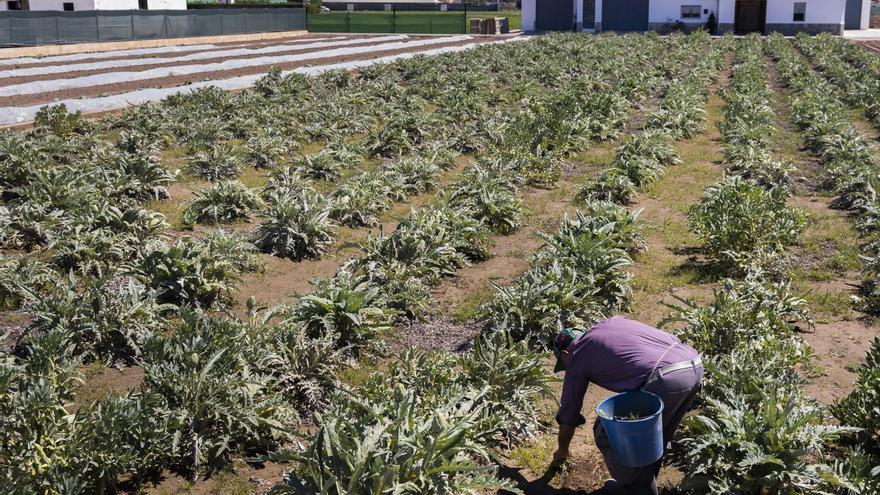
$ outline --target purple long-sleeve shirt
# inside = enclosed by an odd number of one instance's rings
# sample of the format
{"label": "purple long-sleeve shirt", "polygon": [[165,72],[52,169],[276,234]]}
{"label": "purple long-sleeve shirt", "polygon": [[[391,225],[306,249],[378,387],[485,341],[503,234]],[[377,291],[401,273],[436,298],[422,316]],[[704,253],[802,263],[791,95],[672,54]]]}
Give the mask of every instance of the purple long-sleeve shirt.
{"label": "purple long-sleeve shirt", "polygon": [[699,356],[697,352],[674,336],[653,327],[621,317],[616,316],[600,322],[574,341],[570,347],[557,421],[561,425],[578,426],[586,422],[581,413],[584,397],[590,382],[614,392],[638,390],[645,382],[656,365],[658,369],[671,364],[693,360]]}

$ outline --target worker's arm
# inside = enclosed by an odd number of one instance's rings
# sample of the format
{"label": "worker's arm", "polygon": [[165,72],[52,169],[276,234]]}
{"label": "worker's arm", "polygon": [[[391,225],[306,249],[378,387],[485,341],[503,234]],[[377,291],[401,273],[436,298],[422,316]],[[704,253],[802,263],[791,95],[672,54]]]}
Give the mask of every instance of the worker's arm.
{"label": "worker's arm", "polygon": [[569,454],[569,447],[577,427],[587,422],[581,413],[583,402],[589,383],[588,379],[580,373],[576,366],[569,366],[565,376],[559,410],[556,417],[557,422],[560,426],[558,437],[558,448],[553,457],[553,462],[556,463],[565,460]]}
{"label": "worker's arm", "polygon": [[558,437],[558,448],[553,456],[553,463],[563,462],[569,455],[569,448],[577,427],[572,426],[560,425]]}

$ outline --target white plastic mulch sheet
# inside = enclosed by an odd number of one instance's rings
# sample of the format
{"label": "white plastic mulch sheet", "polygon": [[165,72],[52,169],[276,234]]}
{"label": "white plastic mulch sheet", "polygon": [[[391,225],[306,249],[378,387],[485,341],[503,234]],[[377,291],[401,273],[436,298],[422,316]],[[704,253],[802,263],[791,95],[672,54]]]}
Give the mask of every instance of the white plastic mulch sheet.
{"label": "white plastic mulch sheet", "polygon": [[[39,57],[24,57],[4,59],[0,59],[0,66],[13,66],[36,63],[53,63],[74,62],[83,60],[109,58],[127,56],[133,57],[158,54],[206,50],[242,46],[246,46],[247,43],[218,46],[214,44],[177,45],[151,48],[116,50],[97,52],[85,52],[62,55]],[[318,41],[323,38],[303,38],[301,39],[292,39],[284,43],[292,44],[309,41]],[[248,43],[261,42],[261,40],[256,40]]]}
{"label": "white plastic mulch sheet", "polygon": [[[398,50],[471,39],[467,36],[455,36],[415,40],[404,42],[381,42],[375,45],[359,47],[338,48],[301,54],[267,56],[243,59],[236,59],[219,62],[194,65],[171,66],[138,71],[111,72],[78,77],[29,82],[0,87],[0,97],[36,94],[72,89],[164,78],[166,77],[191,75],[261,66],[266,66],[320,59],[364,54],[389,50]],[[398,40],[396,36],[375,38],[375,41],[385,41]]]}
{"label": "white plastic mulch sheet", "polygon": [[[326,40],[316,40],[310,43],[282,44],[256,48],[215,49],[174,57],[163,57],[135,58],[122,60],[102,61],[4,70],[0,70],[0,79],[6,78],[65,73],[79,71],[87,71],[148,65],[155,65],[221,58],[232,58],[252,55],[299,51],[373,42],[370,38],[360,39],[330,38]],[[383,38],[386,39],[401,40],[409,38],[404,35]]]}
{"label": "white plastic mulch sheet", "polygon": [[[54,102],[52,104],[64,104],[70,112],[92,113],[119,109],[134,105],[159,101],[169,96],[210,86],[226,90],[236,90],[250,87],[265,74],[255,74],[253,75],[239,76],[223,80],[205,81],[172,88],[142,89],[122,94],[82,99],[70,99]],[[294,72],[312,75],[332,70],[356,68],[424,55],[432,55],[462,51],[478,46],[477,42],[464,45],[437,48],[419,52],[402,53],[368,60],[356,61],[311,67],[303,67],[282,73],[286,75]],[[10,107],[0,108],[0,125],[7,125],[33,121],[35,114],[44,104],[24,107]],[[517,37],[483,44],[483,45],[495,44],[528,39],[521,37]]]}

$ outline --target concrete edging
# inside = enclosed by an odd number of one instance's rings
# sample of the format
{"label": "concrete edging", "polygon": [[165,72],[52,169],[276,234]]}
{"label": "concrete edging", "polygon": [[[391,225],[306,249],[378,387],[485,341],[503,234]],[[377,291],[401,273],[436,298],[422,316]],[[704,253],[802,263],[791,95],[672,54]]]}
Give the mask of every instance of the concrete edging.
{"label": "concrete edging", "polygon": [[258,33],[232,35],[210,36],[179,38],[169,38],[149,40],[142,40],[54,45],[47,45],[28,47],[0,48],[0,59],[24,57],[34,57],[117,50],[149,48],[178,45],[187,45],[209,43],[243,42],[252,41],[271,40],[308,34],[306,30]]}

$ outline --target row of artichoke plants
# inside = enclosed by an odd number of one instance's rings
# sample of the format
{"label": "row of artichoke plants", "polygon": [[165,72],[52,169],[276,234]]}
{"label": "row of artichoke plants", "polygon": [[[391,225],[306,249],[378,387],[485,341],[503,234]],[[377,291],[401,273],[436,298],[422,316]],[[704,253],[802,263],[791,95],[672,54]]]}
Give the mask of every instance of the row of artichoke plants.
{"label": "row of artichoke plants", "polygon": [[846,39],[822,35],[816,37],[800,36],[796,37],[794,44],[827,79],[839,89],[838,94],[846,103],[863,111],[876,127],[880,127],[880,105],[878,99],[880,88],[877,77],[880,72],[880,60],[877,56]]}
{"label": "row of artichoke plants", "polygon": [[[821,159],[825,176],[824,186],[836,196],[831,206],[850,211],[858,231],[864,235],[862,262],[864,278],[860,294],[854,298],[857,308],[872,314],[876,312],[877,303],[876,292],[878,273],[875,220],[876,198],[874,185],[880,169],[876,160],[876,148],[856,128],[851,121],[845,103],[831,84],[813,71],[809,62],[793,47],[791,42],[779,36],[771,36],[766,43],[766,51],[777,61],[780,77],[791,93],[789,98],[793,119],[799,127],[807,147]],[[880,453],[877,449],[880,427],[876,420],[876,412],[880,406],[880,365],[877,359],[880,343],[880,338],[874,340],[866,355],[866,361],[858,368],[855,390],[832,406],[832,413],[840,423],[859,430],[854,440],[847,443],[835,470],[836,479],[844,485],[843,493],[872,493],[880,489],[877,479],[880,474]]]}
{"label": "row of artichoke plants", "polygon": [[[250,300],[246,321],[203,312],[207,307],[225,308],[223,297],[233,288],[236,274],[255,264],[253,249],[238,237],[219,232],[200,239],[185,238],[169,245],[162,244],[163,218],[138,205],[168,181],[134,181],[113,163],[85,168],[84,178],[73,173],[84,153],[98,155],[108,149],[90,129],[98,125],[75,116],[55,115],[28,137],[8,136],[3,157],[4,169],[16,172],[5,199],[30,208],[33,198],[43,198],[57,230],[24,228],[18,211],[9,221],[13,232],[44,233],[63,242],[71,232],[87,234],[101,242],[75,241],[74,256],[58,257],[59,244],[5,262],[1,287],[4,307],[24,311],[29,322],[12,353],[4,355],[0,380],[3,402],[5,460],[0,483],[9,493],[31,490],[52,493],[113,492],[121,482],[137,485],[164,468],[197,477],[227,465],[233,454],[274,452],[295,438],[301,415],[326,407],[327,415],[307,450],[295,453],[304,469],[290,478],[316,489],[339,493],[361,493],[376,483],[427,490],[501,481],[449,462],[477,461],[502,432],[527,431],[529,406],[547,383],[535,354],[500,336],[484,340],[458,364],[475,372],[428,377],[424,392],[402,401],[414,406],[406,412],[388,403],[388,387],[397,389],[419,378],[401,368],[385,384],[327,395],[339,385],[335,373],[360,354],[371,351],[395,322],[419,316],[427,305],[430,286],[466,263],[488,255],[486,241],[490,233],[515,229],[520,207],[512,192],[525,181],[543,181],[557,173],[563,158],[586,143],[618,133],[633,98],[652,80],[641,69],[666,43],[654,38],[559,38],[510,45],[508,57],[528,59],[539,54],[558,62],[551,47],[584,45],[582,58],[569,58],[565,69],[541,64],[535,80],[557,89],[532,98],[490,133],[483,162],[472,167],[433,207],[414,212],[393,233],[371,238],[359,245],[364,254],[343,264],[338,274],[292,305],[266,310]],[[97,359],[143,366],[145,383],[136,390],[90,404],[75,405],[80,362]],[[397,477],[357,470],[335,478],[328,470],[334,459],[345,466],[360,444],[346,427],[361,425],[360,435],[385,441],[406,430],[410,435],[402,445],[377,452],[370,465],[391,469]],[[119,130],[116,150],[135,148],[163,133],[150,118],[138,119],[155,110],[140,108],[113,126]],[[261,94],[278,96],[274,103],[282,107],[303,90],[296,80],[270,75],[257,86]],[[434,66],[419,60],[385,68],[410,83]],[[616,51],[624,55],[602,72],[582,63],[597,53]],[[230,98],[209,92],[192,95],[193,100],[228,109],[233,120],[240,114],[225,105]],[[33,157],[47,157],[54,166],[36,170],[42,179],[33,183]],[[449,356],[417,356],[410,357],[448,369]],[[335,74],[324,82],[340,87],[357,84],[349,75]],[[424,463],[410,463],[412,442],[422,442]],[[357,407],[363,421],[354,423],[352,408],[372,399],[384,409]],[[179,105],[195,112],[192,101],[176,99],[159,107]],[[422,406],[429,396],[448,406],[443,410]],[[338,456],[326,456],[325,440],[339,447]],[[62,259],[77,261],[65,279]],[[454,382],[458,388],[433,386],[433,379]],[[383,76],[380,69],[360,75],[368,81]],[[429,450],[440,434],[447,449]],[[595,88],[619,88],[613,94],[598,94]],[[511,405],[506,394],[522,397],[518,406]],[[380,436],[376,427],[397,422]],[[408,425],[432,425],[428,430],[411,430]],[[49,148],[34,143],[43,138],[52,143]],[[49,189],[47,184],[63,184],[63,190]],[[484,373],[488,361],[496,375]]]}
{"label": "row of artichoke plants", "polygon": [[791,165],[776,159],[770,151],[776,130],[771,90],[760,37],[754,36],[737,41],[729,85],[721,92],[726,104],[724,119],[719,125],[724,149],[724,179],[706,189],[704,196],[687,211],[691,230],[698,236],[709,267],[724,278],[708,306],[682,299],[664,323],[675,327],[678,335],[702,354],[707,373],[697,415],[684,419],[684,431],[676,455],[685,473],[684,488],[704,493],[813,493],[826,488],[821,472],[828,471],[828,448],[846,429],[825,426],[825,411],[804,393],[797,368],[810,357],[810,350],[797,334],[797,325],[812,327],[813,323],[803,300],[790,287],[786,247],[796,244],[807,221],[804,214],[786,204],[791,193]]}

